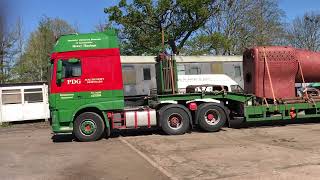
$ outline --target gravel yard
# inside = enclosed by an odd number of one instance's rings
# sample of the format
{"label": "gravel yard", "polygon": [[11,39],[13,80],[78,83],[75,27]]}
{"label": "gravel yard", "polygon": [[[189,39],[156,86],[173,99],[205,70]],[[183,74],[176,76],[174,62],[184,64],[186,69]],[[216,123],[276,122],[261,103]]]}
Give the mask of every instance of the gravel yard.
{"label": "gravel yard", "polygon": [[0,128],[0,158],[1,162],[0,167],[1,179],[108,179],[242,179],[319,179],[320,171],[320,124],[292,124],[284,126],[264,126],[239,129],[224,128],[221,132],[213,133],[194,132],[179,136],[168,136],[159,134],[155,132],[120,132],[121,135],[95,142],[85,143],[74,141],[72,135],[52,136],[49,125],[45,122],[19,124]]}

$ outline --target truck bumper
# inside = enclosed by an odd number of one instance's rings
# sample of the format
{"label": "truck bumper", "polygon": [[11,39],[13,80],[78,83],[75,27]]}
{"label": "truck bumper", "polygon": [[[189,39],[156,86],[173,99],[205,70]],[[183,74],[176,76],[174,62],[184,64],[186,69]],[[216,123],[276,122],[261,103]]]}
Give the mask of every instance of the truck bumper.
{"label": "truck bumper", "polygon": [[51,124],[52,131],[57,134],[62,133],[72,133],[73,131],[73,124],[72,122],[60,123],[59,118],[58,120],[58,115],[57,111],[55,111],[51,112],[52,121]]}
{"label": "truck bumper", "polygon": [[62,133],[71,133],[73,132],[73,128],[68,126],[53,125],[52,126],[52,131],[57,134]]}

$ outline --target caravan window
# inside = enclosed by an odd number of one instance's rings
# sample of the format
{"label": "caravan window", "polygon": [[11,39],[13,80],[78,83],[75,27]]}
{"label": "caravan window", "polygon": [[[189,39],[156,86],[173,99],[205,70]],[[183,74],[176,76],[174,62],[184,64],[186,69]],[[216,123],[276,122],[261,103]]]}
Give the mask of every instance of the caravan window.
{"label": "caravan window", "polygon": [[24,89],[24,101],[28,103],[32,103],[41,102],[43,101],[43,96],[42,89],[40,88],[37,88],[33,89]]}
{"label": "caravan window", "polygon": [[188,72],[189,75],[194,75],[201,74],[201,70],[200,67],[196,66],[192,66],[189,70],[189,74]]}
{"label": "caravan window", "polygon": [[235,76],[236,77],[241,77],[241,67],[239,66],[234,66]]}
{"label": "caravan window", "polygon": [[178,75],[185,75],[186,74],[185,70],[186,72],[185,68],[186,70],[185,65],[181,64],[177,64],[177,71]]}
{"label": "caravan window", "polygon": [[122,71],[123,81],[124,85],[135,85],[136,83],[136,72],[134,66],[130,66],[124,65],[126,66],[122,66]]}
{"label": "caravan window", "polygon": [[143,68],[143,74],[144,80],[151,80],[151,75],[150,68]]}
{"label": "caravan window", "polygon": [[10,90],[2,90],[2,104],[21,104],[22,102],[21,93],[20,89],[12,89]]}

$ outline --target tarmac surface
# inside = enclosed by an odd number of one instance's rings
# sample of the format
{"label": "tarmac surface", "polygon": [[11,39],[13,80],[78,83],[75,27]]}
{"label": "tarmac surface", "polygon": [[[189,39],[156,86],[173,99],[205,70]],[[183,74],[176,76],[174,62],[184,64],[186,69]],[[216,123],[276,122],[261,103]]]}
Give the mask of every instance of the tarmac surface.
{"label": "tarmac surface", "polygon": [[282,126],[263,126],[238,129],[225,128],[215,133],[192,132],[184,135],[176,136],[163,135],[158,131],[149,131],[145,132],[133,131],[116,133],[113,137],[95,142],[84,143],[75,141],[72,135],[52,136],[49,125],[45,122],[35,123],[19,124],[8,127],[0,127],[0,169],[1,179],[54,179],[63,180],[72,179],[76,180],[81,179],[108,179],[112,180],[125,179],[149,179],[153,180],[172,179],[272,179],[288,179],[292,180],[299,179],[320,179],[320,124],[293,124]]}

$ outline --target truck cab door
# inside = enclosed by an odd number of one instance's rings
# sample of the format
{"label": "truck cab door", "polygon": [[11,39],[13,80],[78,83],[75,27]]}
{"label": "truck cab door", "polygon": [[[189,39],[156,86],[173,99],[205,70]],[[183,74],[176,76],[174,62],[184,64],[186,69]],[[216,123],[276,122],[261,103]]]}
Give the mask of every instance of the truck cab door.
{"label": "truck cab door", "polygon": [[81,59],[70,58],[68,59],[61,59],[57,60],[56,67],[56,81],[54,85],[56,94],[55,99],[55,103],[56,107],[59,107],[58,112],[59,117],[60,121],[70,121],[74,112],[77,108],[85,103],[85,101],[80,92],[81,78],[82,74]]}

